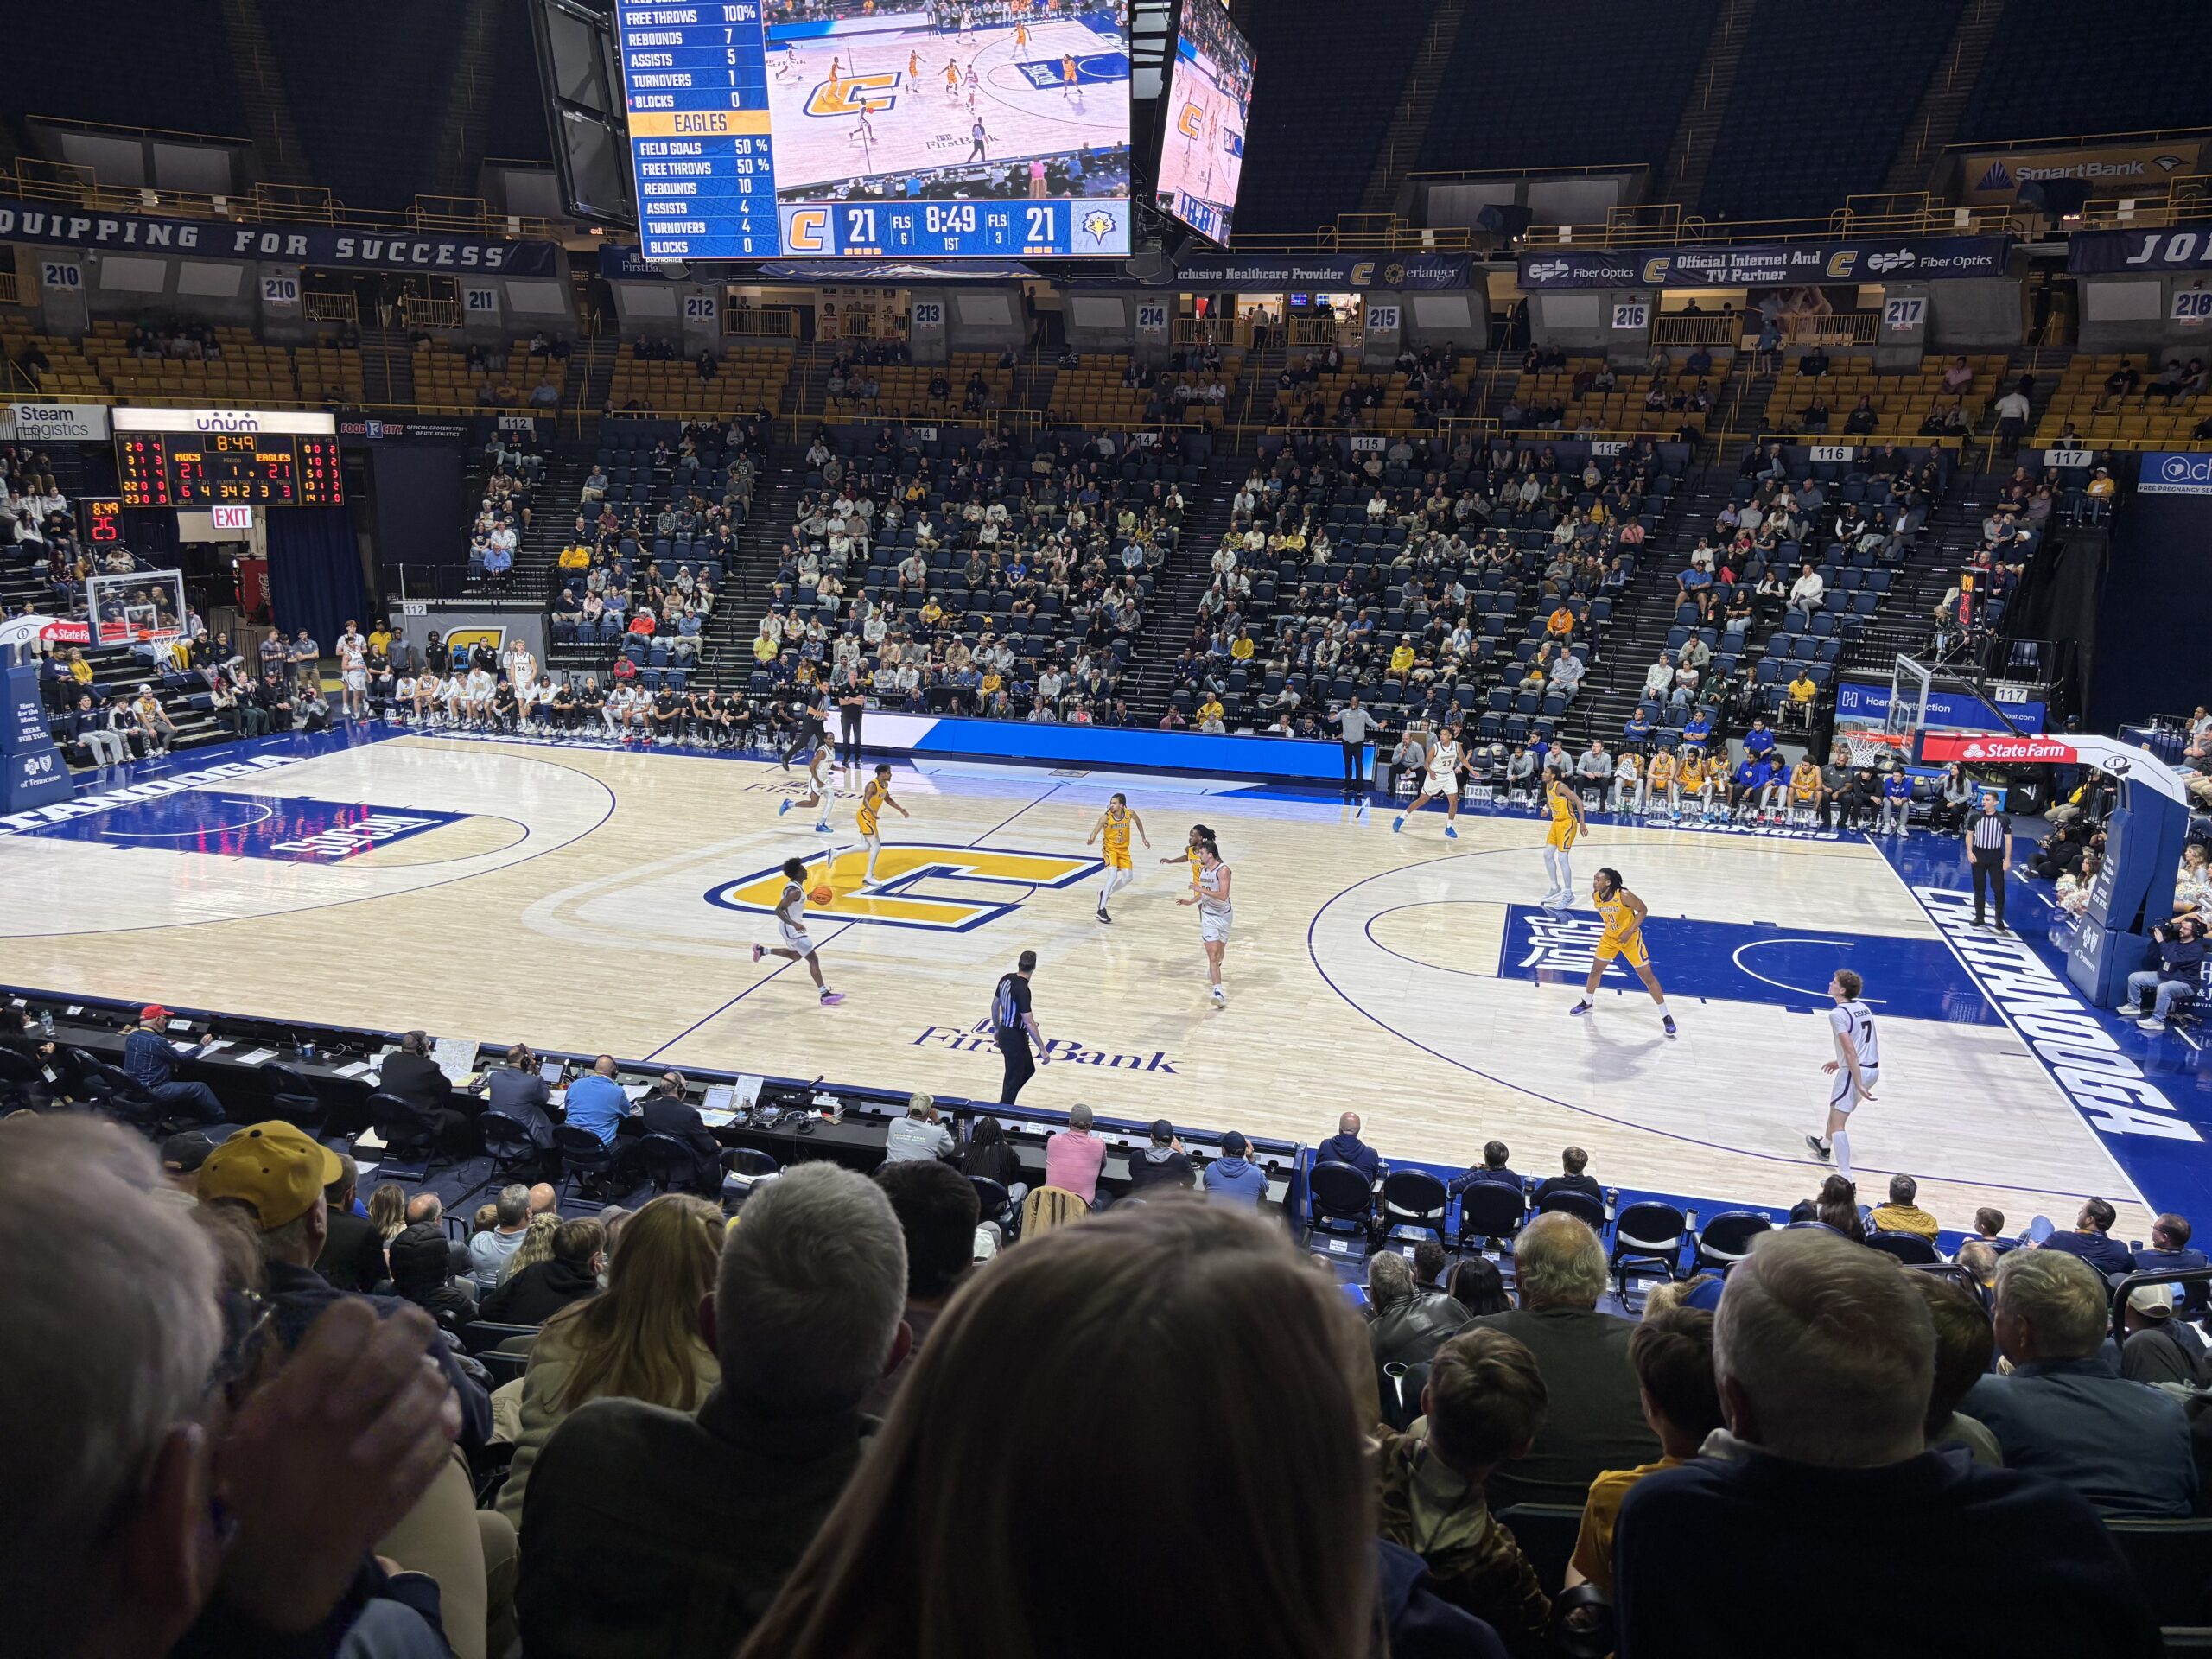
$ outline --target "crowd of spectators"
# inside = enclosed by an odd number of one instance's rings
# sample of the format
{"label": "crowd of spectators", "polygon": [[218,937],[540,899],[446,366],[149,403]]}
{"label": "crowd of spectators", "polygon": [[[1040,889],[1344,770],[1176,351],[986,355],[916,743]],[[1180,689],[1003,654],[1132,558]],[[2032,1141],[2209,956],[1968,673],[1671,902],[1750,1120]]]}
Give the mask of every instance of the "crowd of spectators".
{"label": "crowd of spectators", "polygon": [[[2198,1281],[2138,1289],[2113,1340],[2108,1274],[2207,1270],[2182,1217],[2159,1216],[2145,1250],[2113,1239],[2113,1211],[2093,1199],[2069,1230],[2009,1240],[1987,1211],[1944,1276],[1907,1268],[1861,1239],[1935,1232],[1906,1179],[1866,1217],[1840,1176],[1728,1272],[1655,1285],[1637,1315],[1622,1304],[1599,1234],[1571,1213],[1535,1215],[1500,1264],[1424,1243],[1369,1255],[1363,1319],[1330,1270],[1224,1192],[1200,1202],[1171,1125],[1155,1126],[1141,1201],[1007,1245],[982,1214],[963,1153],[923,1136],[869,1178],[820,1160],[753,1184],[738,1212],[682,1192],[564,1217],[552,1187],[502,1187],[470,1228],[448,1230],[436,1192],[362,1184],[353,1162],[281,1122],[174,1136],[160,1149],[95,1116],[21,1114],[0,1125],[0,1248],[18,1270],[18,1352],[0,1376],[8,1465],[42,1496],[16,1510],[0,1572],[13,1632],[39,1653],[397,1655],[799,1655],[1130,1650],[1498,1654],[1762,1652],[1800,1625],[1804,1562],[1848,1578],[1857,1617],[1946,1650],[2147,1656],[2159,1649],[2148,1599],[2107,1523],[2190,1516],[2203,1500],[2185,1402],[2208,1378]],[[1516,1530],[1563,1510],[1580,1520],[1564,1570]],[[1348,1115],[1328,1154],[1378,1177],[1383,1167]],[[1587,1159],[1571,1148],[1548,1190],[1588,1195]],[[1957,1572],[1960,1538],[2008,1563],[2003,1574]],[[1465,1184],[1518,1180],[1496,1143]],[[1071,1501],[1038,1506],[1032,1477],[1047,1461]],[[1726,1594],[1707,1581],[1713,1551],[1732,1567]],[[1240,1572],[1190,1575],[1226,1550]],[[1130,1592],[1173,1576],[1173,1598]]]}
{"label": "crowd of spectators", "polygon": [[1176,549],[1185,510],[1179,481],[1138,480],[1135,458],[1151,448],[1127,434],[1062,434],[1019,447],[988,432],[972,447],[935,456],[912,428],[882,428],[860,454],[841,452],[827,429],[817,431],[806,454],[807,483],[773,574],[769,605],[753,641],[756,690],[772,695],[826,688],[836,697],[856,687],[878,706],[1052,721],[1127,721],[1116,687],[1160,571]]}
{"label": "crowd of spectators", "polygon": [[[1489,448],[1464,435],[1448,448],[1426,436],[1399,435],[1382,448],[1348,449],[1338,437],[1295,435],[1266,452],[1231,499],[1231,524],[1213,559],[1214,579],[1200,601],[1198,626],[1175,664],[1176,685],[1201,712],[1215,706],[1275,730],[1317,732],[1353,690],[1411,722],[1436,726],[1471,709],[1487,690],[1490,709],[1558,717],[1579,695],[1602,610],[1625,589],[1662,504],[1659,453],[1646,443],[1575,466],[1548,446]],[[1526,637],[1509,645],[1506,631],[1526,618]]]}

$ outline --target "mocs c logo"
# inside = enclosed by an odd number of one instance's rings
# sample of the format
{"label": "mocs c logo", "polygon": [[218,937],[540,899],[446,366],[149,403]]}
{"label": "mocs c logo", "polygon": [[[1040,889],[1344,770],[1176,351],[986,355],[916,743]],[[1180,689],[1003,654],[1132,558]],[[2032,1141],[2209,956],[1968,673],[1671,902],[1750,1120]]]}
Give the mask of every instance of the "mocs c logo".
{"label": "mocs c logo", "polygon": [[504,645],[504,629],[499,627],[471,627],[454,629],[446,635],[445,643],[449,650],[454,652],[486,647],[496,652]]}
{"label": "mocs c logo", "polygon": [[1186,103],[1182,108],[1177,121],[1178,130],[1187,137],[1197,138],[1203,137],[1203,111],[1198,105]]}
{"label": "mocs c logo", "polygon": [[[807,920],[864,924],[946,932],[967,932],[1016,912],[1034,890],[1062,890],[1092,878],[1103,869],[1102,861],[1091,856],[918,843],[884,846],[878,861],[879,882],[866,893],[859,891],[866,869],[866,852],[855,847],[833,855],[829,882],[836,895],[828,905],[807,904]],[[783,893],[785,880],[779,865],[711,889],[705,895],[707,902],[722,908],[772,914]],[[809,860],[808,888],[821,880],[822,861]],[[973,891],[941,892],[944,887],[969,887]]]}
{"label": "mocs c logo", "polygon": [[895,106],[897,88],[902,78],[896,71],[861,74],[817,86],[806,105],[807,115],[822,118],[848,118],[861,112],[883,112]]}
{"label": "mocs c logo", "polygon": [[790,214],[785,238],[786,249],[791,252],[822,252],[827,251],[829,222],[827,209],[817,207],[803,207],[793,210]]}

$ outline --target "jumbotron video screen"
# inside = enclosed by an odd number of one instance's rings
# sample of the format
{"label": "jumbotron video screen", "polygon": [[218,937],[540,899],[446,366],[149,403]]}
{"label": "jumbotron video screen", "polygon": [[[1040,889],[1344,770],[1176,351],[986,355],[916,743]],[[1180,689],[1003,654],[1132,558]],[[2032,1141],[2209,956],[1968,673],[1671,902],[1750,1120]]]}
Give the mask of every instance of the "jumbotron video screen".
{"label": "jumbotron video screen", "polygon": [[1130,251],[1130,67],[1128,19],[1119,0],[1089,10],[1061,0],[990,0],[890,10],[873,0],[741,0],[687,4],[620,0],[616,17],[645,257],[676,260],[833,256],[1026,257],[1119,255]]}
{"label": "jumbotron video screen", "polygon": [[1169,114],[1160,150],[1157,196],[1161,209],[1206,238],[1224,245],[1229,242],[1242,170],[1255,67],[1251,48],[1216,0],[1184,0],[1175,54],[1166,90]]}

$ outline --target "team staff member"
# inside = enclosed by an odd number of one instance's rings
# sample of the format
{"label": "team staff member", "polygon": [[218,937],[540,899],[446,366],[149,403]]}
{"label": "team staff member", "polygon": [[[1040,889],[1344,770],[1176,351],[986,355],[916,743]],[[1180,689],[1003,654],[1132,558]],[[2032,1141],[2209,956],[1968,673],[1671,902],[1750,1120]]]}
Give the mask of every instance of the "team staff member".
{"label": "team staff member", "polygon": [[226,1113],[218,1097],[206,1083],[173,1080],[175,1060],[196,1058],[202,1051],[198,1047],[179,1052],[163,1034],[173,1014],[160,1004],[144,1007],[137,1023],[125,1032],[122,1067],[132,1080],[161,1103],[164,1116],[209,1124],[225,1122]]}
{"label": "team staff member", "polygon": [[1049,1053],[1032,1008],[1030,982],[1037,960],[1034,950],[1025,950],[1019,957],[1015,971],[1001,976],[994,995],[991,1017],[995,1039],[1005,1063],[1001,1102],[1012,1104],[1040,1064],[1049,1061]]}
{"label": "team staff member", "polygon": [[1376,722],[1369,711],[1363,707],[1356,691],[1336,716],[1343,752],[1344,795],[1349,799],[1356,799],[1366,788],[1364,747]]}
{"label": "team staff member", "polygon": [[838,759],[844,766],[856,770],[861,766],[861,731],[867,691],[857,671],[849,668],[836,697],[840,725]]}
{"label": "team staff member", "polygon": [[1962,837],[1970,859],[1974,903],[1974,926],[1985,925],[1985,899],[1993,887],[1996,931],[2008,932],[2005,920],[2005,875],[2009,864],[2011,818],[1999,811],[1996,794],[1985,791],[1976,809],[1967,816]]}

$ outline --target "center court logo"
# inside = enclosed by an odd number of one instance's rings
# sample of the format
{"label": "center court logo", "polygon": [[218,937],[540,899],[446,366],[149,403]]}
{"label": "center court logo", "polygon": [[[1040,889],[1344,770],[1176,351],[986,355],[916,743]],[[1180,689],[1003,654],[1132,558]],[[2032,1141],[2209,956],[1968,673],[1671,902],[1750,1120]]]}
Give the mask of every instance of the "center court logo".
{"label": "center court logo", "polygon": [[[882,849],[876,885],[861,891],[867,861],[864,849],[847,849],[832,854],[829,881],[835,895],[828,905],[808,904],[804,914],[808,922],[860,924],[945,932],[966,932],[1014,914],[1036,890],[1065,890],[1097,875],[1104,867],[1098,858],[1045,852],[904,842]],[[718,886],[703,895],[709,905],[755,913],[772,913],[784,892],[785,880],[780,864]],[[824,861],[819,856],[808,861],[810,890],[820,881]]]}
{"label": "center court logo", "polygon": [[850,117],[863,111],[880,114],[896,107],[896,91],[903,77],[897,71],[847,76],[834,83],[824,82],[814,88],[804,110],[810,117],[829,118]]}

